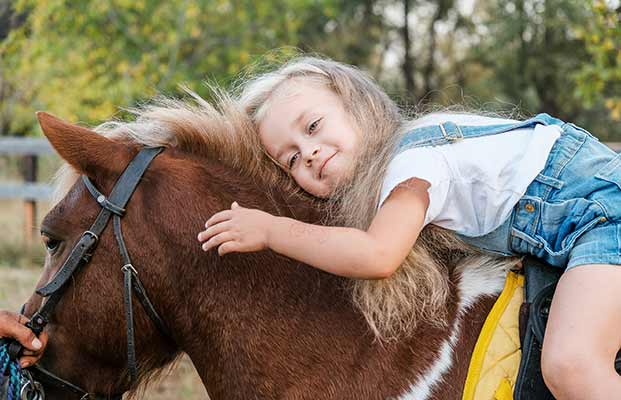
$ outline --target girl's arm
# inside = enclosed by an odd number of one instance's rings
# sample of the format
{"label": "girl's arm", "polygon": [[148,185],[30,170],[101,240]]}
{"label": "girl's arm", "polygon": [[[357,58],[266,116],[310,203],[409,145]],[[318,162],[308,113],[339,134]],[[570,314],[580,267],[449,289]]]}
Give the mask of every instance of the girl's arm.
{"label": "girl's arm", "polygon": [[199,234],[199,241],[209,239],[203,246],[204,250],[217,246],[220,255],[235,251],[255,251],[268,247],[277,252],[331,273],[343,276],[370,279],[384,278],[389,276],[400,266],[418,237],[422,228],[429,200],[427,190],[430,184],[421,179],[413,178],[398,185],[385,201],[366,232],[355,228],[333,227],[309,224],[285,217],[276,217],[258,210],[241,208],[234,203],[231,210],[227,210],[214,215],[207,223],[208,229]]}

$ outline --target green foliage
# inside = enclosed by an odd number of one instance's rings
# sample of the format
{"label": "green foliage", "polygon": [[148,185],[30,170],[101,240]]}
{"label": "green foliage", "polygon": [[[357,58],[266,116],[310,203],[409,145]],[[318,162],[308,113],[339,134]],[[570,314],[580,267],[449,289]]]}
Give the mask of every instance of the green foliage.
{"label": "green foliage", "polygon": [[44,2],[36,0],[19,0],[15,6],[15,12],[27,14],[26,23],[11,32],[0,48],[6,75],[3,80],[15,83],[15,91],[0,106],[0,113],[12,116],[9,129],[15,133],[27,133],[35,130],[34,110],[43,109],[56,113],[69,120],[92,122],[108,118],[116,112],[118,106],[128,106],[159,93],[175,93],[178,83],[186,83],[201,94],[207,91],[200,81],[212,80],[224,83],[255,58],[270,49],[287,44],[295,46],[299,43],[299,34],[307,18],[314,19],[337,13],[332,1],[296,0],[271,0],[258,2],[247,0],[230,1],[226,0],[175,1],[141,0],[82,1],[56,0]]}
{"label": "green foliage", "polygon": [[621,135],[610,122],[621,119],[620,32],[619,14],[600,0],[476,0],[470,12],[464,0],[410,0],[410,64],[404,69],[404,0],[172,0],[164,2],[157,0],[0,0],[0,134],[26,135],[38,132],[34,111],[47,110],[69,120],[94,124],[114,116],[123,117],[122,107],[133,106],[160,93],[177,95],[179,84],[185,84],[203,96],[210,97],[204,80],[226,85],[241,72],[259,71],[300,50],[320,53],[361,67],[377,77],[394,97],[421,105],[428,101],[443,104],[467,103],[467,107],[491,109],[518,107],[525,115],[545,111],[589,128],[607,140],[621,140]]}
{"label": "green foliage", "polygon": [[584,49],[574,29],[580,22],[588,18],[588,8],[583,0],[494,0],[486,2],[486,10],[480,14],[483,21],[481,42],[475,49],[476,58],[487,68],[492,70],[488,86],[497,86],[502,100],[510,102],[519,101],[521,108],[530,113],[544,111],[568,119],[574,118],[581,106],[570,91],[566,90],[568,76],[583,64],[586,56]]}
{"label": "green foliage", "polygon": [[583,38],[588,55],[589,62],[582,65],[575,77],[577,84],[575,93],[580,98],[584,100],[586,105],[590,107],[603,103],[610,112],[611,118],[616,121],[621,121],[621,9],[614,10],[601,0],[597,0],[592,7],[593,16],[578,31],[579,37]]}

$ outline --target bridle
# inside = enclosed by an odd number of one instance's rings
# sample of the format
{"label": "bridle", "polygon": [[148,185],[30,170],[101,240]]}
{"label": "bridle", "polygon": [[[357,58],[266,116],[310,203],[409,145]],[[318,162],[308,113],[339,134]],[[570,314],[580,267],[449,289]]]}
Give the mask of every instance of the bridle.
{"label": "bridle", "polygon": [[[89,262],[100,237],[112,217],[114,233],[123,263],[122,269],[124,276],[124,301],[127,336],[127,366],[132,384],[136,382],[137,377],[132,298],[132,290],[149,317],[163,336],[172,341],[170,332],[150,301],[129,256],[121,231],[121,218],[125,213],[125,208],[150,163],[164,149],[161,147],[145,147],[133,158],[115,184],[108,198],[100,193],[88,177],[83,175],[82,180],[88,190],[102,208],[91,227],[84,232],[57,273],[50,282],[35,292],[47,299],[26,325],[38,336],[47,324],[63,294],[71,277]],[[49,384],[81,396],[81,400],[106,398],[88,392],[81,388],[59,377],[39,366],[34,364],[22,380],[22,399],[44,399],[43,384]],[[16,359],[22,351],[22,346],[15,340],[9,348],[9,352]],[[122,398],[122,393],[110,397],[114,400]]]}

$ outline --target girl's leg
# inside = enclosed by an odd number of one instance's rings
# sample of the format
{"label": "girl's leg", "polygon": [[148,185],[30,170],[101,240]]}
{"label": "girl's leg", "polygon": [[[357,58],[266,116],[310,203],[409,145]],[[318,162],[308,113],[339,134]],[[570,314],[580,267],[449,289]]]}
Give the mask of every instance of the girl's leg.
{"label": "girl's leg", "polygon": [[552,303],[544,340],[542,358],[542,370],[545,382],[551,391],[558,400],[573,399],[610,399],[621,398],[621,378],[614,369],[614,359],[621,346],[621,265],[592,264],[574,267],[562,275],[557,287]]}

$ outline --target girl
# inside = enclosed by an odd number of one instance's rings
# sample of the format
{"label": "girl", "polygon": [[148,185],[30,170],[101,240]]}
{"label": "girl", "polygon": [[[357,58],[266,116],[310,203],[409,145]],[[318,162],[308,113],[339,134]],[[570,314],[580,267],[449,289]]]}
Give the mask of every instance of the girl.
{"label": "girl", "polygon": [[614,358],[621,345],[621,268],[621,158],[585,130],[544,114],[522,121],[463,114],[432,114],[416,120],[405,120],[398,109],[373,80],[351,66],[316,58],[297,58],[277,70],[255,78],[244,86],[238,101],[252,117],[267,155],[305,191],[321,199],[337,213],[334,219],[342,226],[313,225],[232,204],[231,209],[214,214],[197,237],[205,251],[216,247],[219,254],[270,249],[331,273],[357,278],[354,297],[378,337],[390,337],[412,329],[417,319],[440,316],[448,293],[442,256],[473,253],[473,248],[502,255],[532,254],[567,270],[559,282],[551,309],[543,348],[542,367],[545,381],[557,399],[614,398],[621,392],[621,379],[614,369]]}

